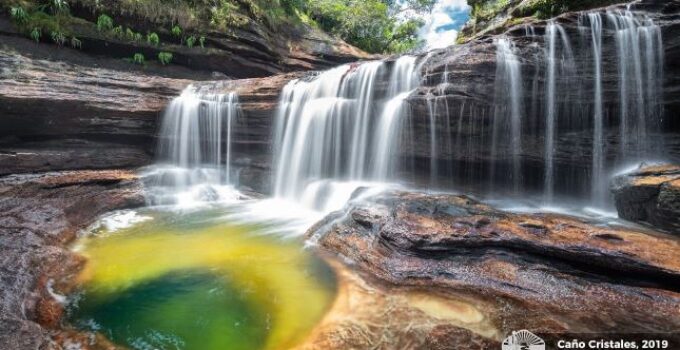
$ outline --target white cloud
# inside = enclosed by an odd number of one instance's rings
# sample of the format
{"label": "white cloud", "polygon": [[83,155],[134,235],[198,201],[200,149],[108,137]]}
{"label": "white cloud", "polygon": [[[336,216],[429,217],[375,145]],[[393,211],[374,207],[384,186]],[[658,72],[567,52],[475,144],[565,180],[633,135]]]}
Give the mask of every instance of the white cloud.
{"label": "white cloud", "polygon": [[453,15],[469,11],[469,6],[466,0],[439,0],[435,5],[431,14],[424,18],[426,23],[422,28],[419,36],[426,41],[426,45],[428,49],[442,48],[454,44],[459,30],[450,27],[454,27],[458,28],[463,23],[457,23],[456,19],[452,18]]}

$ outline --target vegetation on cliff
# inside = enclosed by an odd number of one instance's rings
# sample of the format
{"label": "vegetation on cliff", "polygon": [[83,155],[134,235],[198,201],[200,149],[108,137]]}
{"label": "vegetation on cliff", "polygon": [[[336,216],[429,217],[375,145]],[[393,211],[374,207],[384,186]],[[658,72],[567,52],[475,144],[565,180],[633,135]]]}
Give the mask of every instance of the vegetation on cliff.
{"label": "vegetation on cliff", "polygon": [[[368,52],[375,53],[396,53],[412,50],[422,45],[417,34],[423,23],[419,16],[431,10],[435,0],[221,0],[9,0],[2,6],[4,11],[9,13],[24,33],[38,41],[44,40],[53,33],[59,38],[68,38],[76,36],[70,23],[77,21],[95,22],[98,30],[115,36],[140,41],[144,35],[167,29],[171,37],[190,47],[194,46],[206,32],[229,32],[239,28],[250,28],[254,26],[263,26],[283,35],[294,35],[304,32],[304,28],[317,28],[336,36]],[[128,27],[116,22],[128,22]],[[53,40],[63,44],[66,40]]]}
{"label": "vegetation on cliff", "polygon": [[625,2],[625,0],[468,0],[468,4],[472,7],[470,20],[462,30],[458,38],[458,42],[464,42],[477,35],[487,33],[513,25],[528,18],[545,19],[551,18],[570,11],[578,11]]}

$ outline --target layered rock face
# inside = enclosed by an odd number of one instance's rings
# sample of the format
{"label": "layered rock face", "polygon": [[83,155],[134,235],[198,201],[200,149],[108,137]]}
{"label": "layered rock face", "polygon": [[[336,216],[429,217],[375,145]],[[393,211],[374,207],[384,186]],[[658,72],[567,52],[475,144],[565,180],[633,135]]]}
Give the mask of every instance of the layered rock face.
{"label": "layered rock face", "polygon": [[47,348],[50,343],[50,336],[59,328],[65,305],[60,302],[52,290],[69,290],[62,287],[72,272],[78,270],[84,261],[66,248],[65,244],[73,240],[78,232],[100,215],[113,210],[140,206],[144,204],[143,188],[133,173],[128,171],[73,171],[33,175],[17,175],[3,177],[0,181],[0,245],[0,301],[0,347],[7,349],[32,349]]}
{"label": "layered rock face", "polygon": [[[536,21],[522,23],[508,29],[503,35],[478,37],[469,43],[433,53],[423,68],[425,84],[410,99],[414,122],[414,135],[422,135],[413,142],[407,141],[406,157],[415,157],[417,163],[427,164],[431,150],[427,141],[430,136],[430,119],[436,120],[436,132],[450,137],[451,143],[440,142],[436,151],[441,170],[449,167],[448,174],[439,180],[475,187],[475,183],[496,183],[496,190],[512,185],[508,174],[512,173],[512,156],[510,133],[510,94],[519,90],[518,104],[521,136],[519,157],[522,170],[521,177],[525,191],[542,190],[546,163],[546,143],[550,106],[550,65],[547,29],[550,23],[558,24],[561,29],[556,29],[552,48],[556,51],[553,113],[555,126],[552,167],[559,169],[554,178],[556,192],[588,197],[595,174],[592,161],[595,150],[600,150],[605,169],[612,169],[638,157],[632,144],[637,136],[622,137],[621,109],[637,114],[631,102],[624,108],[621,101],[631,101],[635,97],[622,97],[621,86],[621,55],[609,14],[618,14],[626,7],[614,6],[599,11],[602,24],[601,69],[601,90],[603,122],[600,147],[594,147],[596,70],[593,55],[593,41],[588,16],[581,13],[567,13],[552,21]],[[663,42],[663,58],[656,61],[664,66],[663,86],[659,96],[663,118],[648,117],[647,136],[638,136],[657,143],[658,151],[640,157],[662,157],[672,161],[680,158],[678,140],[680,125],[674,117],[680,110],[680,96],[678,86],[678,41],[680,26],[677,15],[680,2],[639,1],[631,5],[631,10],[644,12],[659,28]],[[498,40],[504,36],[512,43],[513,57],[505,57],[518,68],[519,82],[511,86],[510,77],[502,81]],[[624,81],[631,89],[634,79]]]}
{"label": "layered rock face", "polygon": [[[570,217],[548,214],[513,214],[497,210],[464,196],[438,195],[404,192],[389,192],[368,198],[357,197],[345,210],[331,215],[308,231],[308,235],[324,250],[339,254],[347,264],[396,286],[425,291],[454,300],[465,296],[482,313],[483,317],[498,333],[486,333],[485,337],[506,334],[513,330],[528,329],[549,333],[591,332],[668,332],[680,326],[680,288],[680,265],[676,258],[680,248],[676,239],[623,228],[607,228]],[[478,342],[475,337],[485,333],[470,324],[458,324],[458,328],[473,329],[468,342]]]}
{"label": "layered rock face", "polygon": [[147,164],[152,160],[157,119],[169,99],[177,95],[190,81],[176,76],[188,76],[187,70],[169,70],[175,77],[156,76],[153,71],[147,72],[137,69],[130,69],[125,62],[87,56],[70,49],[55,50],[47,45],[37,45],[21,38],[5,38],[0,49],[0,113],[3,117],[0,123],[0,175],[70,169],[132,168]]}
{"label": "layered rock face", "polygon": [[680,166],[670,165],[655,165],[643,166],[633,171],[613,178],[612,191],[615,197],[616,205],[620,217],[631,221],[647,223],[675,234],[680,233]]}

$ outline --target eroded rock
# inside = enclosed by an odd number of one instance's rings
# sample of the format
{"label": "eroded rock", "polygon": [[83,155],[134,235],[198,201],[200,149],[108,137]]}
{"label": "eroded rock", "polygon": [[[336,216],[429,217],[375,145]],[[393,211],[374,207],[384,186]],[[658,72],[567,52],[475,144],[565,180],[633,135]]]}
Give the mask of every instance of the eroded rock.
{"label": "eroded rock", "polygon": [[676,234],[680,234],[680,166],[668,164],[664,165],[642,165],[634,171],[616,177],[612,182],[612,191],[615,197],[617,210],[620,217],[632,221],[646,223]]}
{"label": "eroded rock", "polygon": [[599,225],[570,217],[552,214],[515,214],[497,210],[464,196],[427,194],[403,192],[388,192],[363,201],[354,201],[346,211],[332,214],[307,232],[323,250],[336,254],[364,273],[396,286],[425,289],[444,298],[465,295],[474,296],[478,303],[486,303],[484,314],[501,335],[519,329],[531,329],[540,332],[668,332],[680,325],[680,263],[676,260],[680,250],[680,243],[671,236],[651,235],[633,230]]}
{"label": "eroded rock", "polygon": [[25,175],[7,176],[0,180],[0,349],[34,349],[47,347],[52,332],[60,327],[64,306],[57,293],[62,293],[68,276],[81,268],[84,261],[64,246],[75,237],[78,231],[90,223],[98,216],[113,210],[140,206],[144,204],[141,185],[134,174],[128,171],[72,171]]}

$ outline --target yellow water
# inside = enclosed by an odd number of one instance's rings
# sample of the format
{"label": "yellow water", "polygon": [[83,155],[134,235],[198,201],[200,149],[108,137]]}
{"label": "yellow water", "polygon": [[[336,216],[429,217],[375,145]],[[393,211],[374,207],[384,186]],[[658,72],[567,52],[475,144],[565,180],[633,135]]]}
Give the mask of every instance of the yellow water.
{"label": "yellow water", "polygon": [[[84,288],[84,298],[74,317],[80,321],[87,320],[97,322],[100,331],[122,345],[143,349],[147,345],[163,347],[165,343],[147,335],[145,328],[152,328],[160,334],[169,335],[181,349],[284,349],[298,344],[321,318],[333,299],[334,289],[330,273],[323,263],[304,250],[300,241],[285,240],[261,233],[261,229],[254,225],[241,225],[193,216],[150,212],[152,220],[112,233],[102,230],[96,235],[83,238],[77,245],[79,252],[89,260],[78,279]],[[223,300],[213,298],[213,289],[219,290]],[[197,299],[206,298],[206,302],[197,305]],[[192,317],[192,311],[202,313]],[[205,327],[195,327],[196,322]]]}

